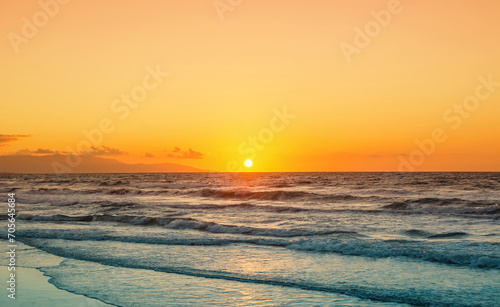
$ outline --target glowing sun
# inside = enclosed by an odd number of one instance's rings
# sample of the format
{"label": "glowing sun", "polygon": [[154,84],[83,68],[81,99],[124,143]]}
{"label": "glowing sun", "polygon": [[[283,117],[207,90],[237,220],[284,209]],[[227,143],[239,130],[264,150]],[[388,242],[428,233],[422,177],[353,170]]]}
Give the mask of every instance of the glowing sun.
{"label": "glowing sun", "polygon": [[244,163],[245,166],[247,167],[251,167],[253,164],[254,163],[250,160],[246,160]]}

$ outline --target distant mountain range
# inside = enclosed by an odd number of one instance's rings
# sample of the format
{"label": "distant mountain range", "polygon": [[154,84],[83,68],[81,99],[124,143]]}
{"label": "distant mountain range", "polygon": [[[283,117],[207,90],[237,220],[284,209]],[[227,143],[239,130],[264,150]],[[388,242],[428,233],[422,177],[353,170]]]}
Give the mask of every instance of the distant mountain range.
{"label": "distant mountain range", "polygon": [[12,155],[0,156],[0,173],[55,173],[58,171],[77,173],[131,173],[154,172],[205,172],[207,171],[188,166],[171,163],[147,164],[129,164],[118,161],[114,159],[105,158],[89,155],[73,157],[69,162],[75,161],[73,165],[69,164],[66,155],[55,154],[55,155],[34,156],[32,155]]}

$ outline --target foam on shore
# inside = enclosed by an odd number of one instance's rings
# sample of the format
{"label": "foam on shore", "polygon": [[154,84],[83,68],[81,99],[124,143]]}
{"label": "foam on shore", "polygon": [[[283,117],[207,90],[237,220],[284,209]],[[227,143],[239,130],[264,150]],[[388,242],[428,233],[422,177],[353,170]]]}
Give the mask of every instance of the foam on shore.
{"label": "foam on shore", "polygon": [[[36,269],[30,268],[16,267],[17,292],[16,290],[16,300],[6,297],[9,293],[5,287],[1,292],[0,299],[0,306],[44,306],[65,307],[69,306],[80,307],[88,307],[111,306],[98,300],[75,294],[57,288],[48,281],[50,277],[44,276],[42,272]],[[9,273],[6,266],[0,266],[0,280],[7,281]]]}

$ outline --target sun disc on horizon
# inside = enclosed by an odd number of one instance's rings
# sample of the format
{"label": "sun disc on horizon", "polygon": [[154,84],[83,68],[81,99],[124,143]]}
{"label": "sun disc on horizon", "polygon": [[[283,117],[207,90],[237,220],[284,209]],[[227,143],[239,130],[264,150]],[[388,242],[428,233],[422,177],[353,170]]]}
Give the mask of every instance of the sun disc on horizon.
{"label": "sun disc on horizon", "polygon": [[254,163],[250,160],[246,160],[244,163],[245,166],[247,167],[251,167],[253,164]]}

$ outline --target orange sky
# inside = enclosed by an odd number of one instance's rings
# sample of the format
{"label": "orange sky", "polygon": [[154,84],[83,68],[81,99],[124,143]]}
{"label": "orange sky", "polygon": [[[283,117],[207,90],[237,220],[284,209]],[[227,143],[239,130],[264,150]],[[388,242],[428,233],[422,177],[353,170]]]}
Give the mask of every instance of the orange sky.
{"label": "orange sky", "polygon": [[[74,150],[86,138],[82,131],[97,129],[103,119],[110,121],[115,128],[94,145],[103,155],[127,162],[155,163],[170,162],[219,171],[228,170],[228,163],[242,164],[250,156],[254,162],[253,171],[324,171],[469,170],[500,171],[500,83],[500,38],[500,2],[496,0],[460,1],[410,0],[368,1],[336,1],[318,0],[308,1],[220,0],[216,9],[212,0],[170,1],[70,1],[64,5],[52,0],[43,0],[52,16],[44,12],[38,1],[1,1],[0,22],[4,38],[0,49],[2,122],[0,128],[0,154],[32,153],[41,148],[56,152]],[[133,108],[119,99],[135,92],[148,95]],[[420,149],[416,142],[431,138],[435,129],[443,129],[441,139]],[[363,47],[354,43],[359,28],[366,35],[366,27],[371,35]],[[161,82],[149,76],[148,69],[168,72],[168,76],[160,75]],[[274,118],[285,109],[292,116],[284,121]],[[358,50],[347,57],[342,48],[347,44]],[[385,17],[386,25],[376,24],[376,15]],[[493,80],[486,87],[480,78]],[[144,83],[153,89],[140,92]],[[256,137],[257,145],[251,145],[249,138]]]}

